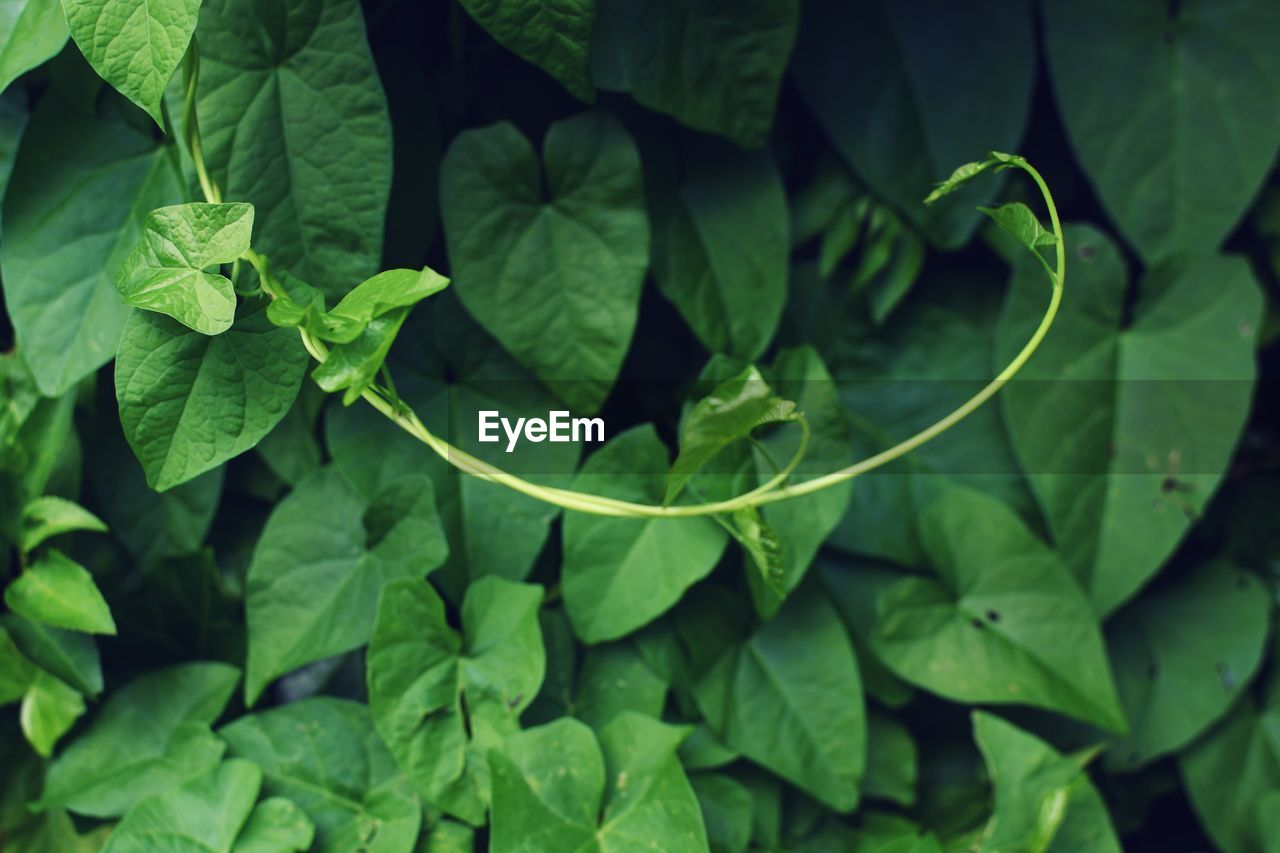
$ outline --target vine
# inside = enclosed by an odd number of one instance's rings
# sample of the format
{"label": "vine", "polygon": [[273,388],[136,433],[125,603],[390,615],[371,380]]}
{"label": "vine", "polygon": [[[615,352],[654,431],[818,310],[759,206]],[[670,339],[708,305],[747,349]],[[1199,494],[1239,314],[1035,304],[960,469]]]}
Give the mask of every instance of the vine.
{"label": "vine", "polygon": [[[926,198],[926,204],[935,202],[985,171],[1013,168],[1028,174],[1040,191],[1050,219],[1051,232],[1046,232],[1028,208],[1017,203],[985,211],[1043,261],[1052,285],[1048,305],[1038,326],[1022,349],[986,386],[940,420],[889,448],[836,471],[797,483],[787,484],[807,450],[810,429],[802,414],[795,418],[803,433],[797,451],[787,465],[762,485],[726,500],[669,506],[638,503],[569,489],[538,485],[473,456],[431,432],[412,409],[400,400],[385,364],[380,372],[386,384],[371,383],[358,394],[364,401],[460,471],[562,508],[605,516],[636,518],[673,518],[722,515],[808,495],[852,479],[886,465],[945,433],[991,399],[1019,372],[1044,340],[1059,310],[1065,281],[1065,241],[1054,199],[1041,174],[1021,156],[992,152],[986,160],[961,166]],[[206,202],[222,204],[221,191],[205,165],[196,101],[200,62],[196,39],[192,39],[184,64],[184,110],[182,134]],[[250,248],[240,257],[256,270],[263,293],[273,301],[290,299],[285,287],[270,269],[268,258]],[[297,326],[303,346],[317,363],[325,364],[331,355],[328,345],[304,325]],[[1038,250],[1051,245],[1055,250],[1055,265],[1051,268]]]}

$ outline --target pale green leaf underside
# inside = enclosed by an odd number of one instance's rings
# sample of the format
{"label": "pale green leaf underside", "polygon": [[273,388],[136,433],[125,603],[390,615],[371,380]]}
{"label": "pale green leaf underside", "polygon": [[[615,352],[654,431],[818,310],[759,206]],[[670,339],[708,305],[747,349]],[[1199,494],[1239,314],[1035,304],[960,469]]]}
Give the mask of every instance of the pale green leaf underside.
{"label": "pale green leaf underside", "polygon": [[38,66],[58,53],[66,42],[69,34],[65,17],[60,0],[0,0],[0,43],[0,92],[4,91],[20,75]]}

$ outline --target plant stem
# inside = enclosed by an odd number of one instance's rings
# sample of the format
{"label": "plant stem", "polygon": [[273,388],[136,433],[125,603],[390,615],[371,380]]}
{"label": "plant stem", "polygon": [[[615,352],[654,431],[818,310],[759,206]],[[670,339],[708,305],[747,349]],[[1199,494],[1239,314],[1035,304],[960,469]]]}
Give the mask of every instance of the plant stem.
{"label": "plant stem", "polygon": [[[1031,338],[1013,360],[990,382],[958,408],[930,426],[886,450],[844,468],[798,484],[784,485],[803,458],[811,435],[806,419],[799,420],[803,432],[799,448],[787,466],[759,487],[727,500],[672,506],[643,504],[567,489],[539,485],[505,471],[454,446],[431,432],[411,409],[398,398],[388,378],[388,390],[375,386],[366,389],[361,396],[367,403],[460,471],[566,509],[606,516],[638,518],[682,518],[714,515],[799,497],[837,485],[888,464],[946,432],[988,401],[1016,375],[1044,340],[1059,310],[1065,278],[1065,239],[1054,200],[1041,174],[1021,157],[1010,158],[1007,165],[1022,169],[1036,182],[1046,204],[1056,242],[1056,268],[1051,272],[1052,292],[1046,312]],[[195,99],[200,62],[194,38],[184,68],[186,91],[184,124],[186,140],[206,201],[220,203],[220,192],[208,175],[203,156]],[[251,249],[243,257],[257,270],[264,292],[273,300],[286,295],[271,275],[266,257]],[[304,346],[315,361],[324,363],[330,354],[327,346],[304,328],[298,328]]]}

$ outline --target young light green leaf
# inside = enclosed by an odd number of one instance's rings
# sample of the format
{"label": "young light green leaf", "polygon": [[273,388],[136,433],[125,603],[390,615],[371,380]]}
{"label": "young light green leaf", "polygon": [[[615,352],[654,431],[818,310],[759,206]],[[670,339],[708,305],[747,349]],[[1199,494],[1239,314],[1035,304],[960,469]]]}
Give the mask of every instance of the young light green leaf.
{"label": "young light green leaf", "polygon": [[1031,850],[1059,853],[1087,850],[1102,853],[1120,853],[1121,849],[1104,802],[1077,760],[1061,756],[1043,741],[990,714],[976,711],[973,715],[974,737],[982,753],[995,788],[995,810],[980,839],[981,851]]}
{"label": "young light green leaf", "polygon": [[[293,333],[272,326],[261,311],[242,318],[235,328],[214,338],[189,330],[172,320],[147,312],[137,312],[129,321],[119,345],[115,374],[120,417],[126,437],[145,470],[150,487],[163,491],[214,468],[256,445],[285,415],[298,393],[308,357]],[[164,353],[163,364],[155,355]]]}
{"label": "young light green leaf", "polygon": [[4,199],[4,244],[0,254],[5,300],[16,333],[18,348],[25,355],[43,395],[59,396],[112,358],[131,309],[123,304],[112,282],[115,271],[139,239],[142,220],[149,211],[178,199],[183,185],[170,150],[139,132],[114,109],[99,117],[71,102],[68,95],[55,87],[41,101],[24,136],[12,180]]}
{"label": "young light green leaf", "polygon": [[205,272],[208,266],[232,263],[250,248],[254,215],[253,205],[188,203],[151,211],[144,221],[142,240],[116,272],[115,284],[127,304],[170,316],[192,329],[207,335],[220,334],[231,327],[235,315],[236,297],[230,280],[220,274]]}
{"label": "young light green leaf", "polygon": [[[262,783],[262,770],[250,761],[233,759],[224,762],[179,787],[161,792],[138,803],[126,813],[109,837],[102,853],[144,853],[155,850],[161,839],[173,848],[206,851],[210,853],[231,853],[236,837],[248,819]],[[293,846],[282,850],[298,850]]]}
{"label": "young light green leaf", "polygon": [[[449,279],[424,266],[421,270],[401,269],[387,270],[365,281],[347,293],[329,313],[332,316],[346,319],[356,323],[367,323],[401,308],[407,308],[443,290],[449,283]],[[327,338],[340,343],[346,342],[339,338]]]}
{"label": "young light green leaf", "polygon": [[541,688],[545,659],[537,617],[542,589],[490,577],[470,585],[462,606],[462,635],[448,625],[443,602],[429,585],[416,577],[391,582],[383,590],[367,658],[367,674],[370,709],[375,725],[398,764],[429,804],[480,826],[491,798],[487,753],[520,728],[519,717]]}
{"label": "young light green leaf", "polygon": [[[670,519],[627,519],[572,513],[565,516],[562,583],[566,607],[577,635],[589,644],[620,637],[651,621],[676,603],[688,587],[707,575],[716,565],[728,539],[721,527],[706,518]],[[574,488],[615,498],[651,503],[661,498],[663,473],[667,468],[667,450],[652,427],[644,425],[615,437],[585,462]]]}
{"label": "young light green leaf", "polygon": [[1050,709],[1121,732],[1126,726],[1093,610],[1066,568],[1005,504],[975,492],[952,488],[925,506],[921,522],[923,546],[938,579],[919,576],[902,579],[879,595],[878,619],[871,643],[878,657],[898,676],[954,701],[1027,704]]}
{"label": "young light green leaf", "polygon": [[4,91],[20,75],[40,65],[57,54],[65,44],[69,35],[67,24],[60,0],[0,0],[0,92]]}
{"label": "young light green leaf", "polygon": [[732,514],[734,536],[747,553],[755,570],[752,579],[753,592],[757,584],[762,584],[766,595],[779,602],[787,595],[787,574],[783,545],[777,533],[763,521],[758,509],[753,506],[735,510]]}
{"label": "young light green leaf", "polygon": [[1045,229],[1036,215],[1022,202],[1013,202],[997,208],[979,207],[978,209],[989,216],[1002,229],[1011,235],[1043,262],[1052,277],[1052,271],[1042,253],[1043,249],[1053,248],[1058,243],[1054,233]]}
{"label": "young light green leaf", "polygon": [[[1255,348],[1262,307],[1260,290],[1245,259],[1217,256],[1178,259],[1152,267],[1140,285],[1136,302],[1129,302],[1124,259],[1108,237],[1084,226],[1067,230],[1073,296],[1065,300],[1052,333],[1000,399],[1015,450],[1063,556],[1101,613],[1108,613],[1135,593],[1162,565],[1211,498],[1226,469],[1249,412],[1255,373]],[[1028,259],[1017,265],[997,334],[995,363],[1005,363],[1026,341],[1043,313],[1045,292],[1040,265]]]}
{"label": "young light green leaf", "polygon": [[228,745],[230,755],[251,760],[264,770],[264,794],[291,799],[315,824],[315,849],[336,851],[359,850],[368,853],[408,853],[413,850],[423,820],[423,807],[373,729],[368,710],[363,704],[329,697],[312,698],[242,717],[218,731]]}
{"label": "young light green leaf", "polygon": [[310,850],[315,836],[315,824],[293,801],[280,797],[270,797],[257,804],[236,840],[232,853],[287,853]]}
{"label": "young light green leaf", "polygon": [[1155,589],[1118,613],[1108,624],[1108,642],[1120,692],[1131,726],[1131,734],[1109,746],[1106,755],[1108,767],[1133,770],[1159,756],[1185,746],[1231,707],[1261,665],[1269,632],[1270,595],[1254,576],[1220,560],[1206,564],[1169,586]]}
{"label": "young light green leaf", "polygon": [[354,0],[299,0],[281,8],[253,0],[203,0],[197,34],[202,55],[198,107],[207,163],[226,198],[251,202],[260,213],[255,241],[278,267],[292,272],[335,297],[376,272],[381,252],[392,165],[392,139],[385,98],[368,45],[360,4]]}
{"label": "young light green leaf", "polygon": [[590,112],[553,124],[545,137],[541,165],[529,141],[510,123],[459,133],[441,166],[441,208],[457,292],[467,310],[523,364],[576,411],[594,412],[604,401],[620,369],[636,323],[639,297],[649,254],[649,227],[644,207],[641,164],[633,142],[622,125],[605,113]]}
{"label": "young light green leaf", "polygon": [[594,100],[595,90],[590,77],[590,54],[591,38],[596,16],[596,0],[469,0],[462,0],[462,6],[493,38],[526,60],[538,66],[562,83],[576,98],[589,102]]}
{"label": "young light green leaf", "polygon": [[327,359],[313,371],[312,377],[321,388],[330,393],[344,391],[343,404],[348,406],[355,402],[373,382],[382,366],[408,313],[409,308],[395,308],[364,325],[359,334],[353,341],[333,346]]}
{"label": "young light green leaf", "polygon": [[[1178,252],[1212,253],[1239,222],[1274,163],[1280,143],[1280,114],[1255,108],[1280,96],[1280,56],[1271,48],[1280,38],[1280,6],[1254,2],[1114,3],[1107,0],[1053,0],[1043,5],[1044,43],[1056,101],[1077,158],[1110,216],[1148,265]],[[1223,157],[1224,140],[1231,140],[1231,155]]]}
{"label": "young light green leaf", "polygon": [[148,113],[163,130],[166,125],[160,109],[165,89],[187,49],[195,28],[201,0],[148,0],[140,4],[131,0],[63,0],[62,4],[71,35],[97,73],[115,88]]}
{"label": "young light green leaf", "polygon": [[866,753],[866,725],[861,683],[853,648],[836,611],[813,585],[802,588],[790,597],[776,616],[746,641],[726,652],[697,684],[695,697],[708,725],[729,746],[805,791],[833,810],[850,812],[858,803]]}
{"label": "young light green leaf", "polygon": [[58,551],[50,550],[29,566],[5,590],[5,602],[13,611],[33,620],[60,628],[82,632],[115,635],[116,627],[108,607],[89,572],[82,566]]}
{"label": "young light green leaf", "polygon": [[515,734],[492,754],[494,796],[492,824],[493,849],[515,853],[554,850],[576,850],[585,853],[618,853],[635,849],[637,842],[673,853],[705,853],[709,848],[698,802],[675,752],[687,734],[689,728],[670,726],[630,711],[615,718],[600,733],[599,742],[587,726],[569,717]]}
{"label": "young light green leaf", "polygon": [[[957,193],[938,205],[921,202],[940,181],[945,183],[930,196],[934,202],[994,165],[989,161],[970,164],[953,173],[956,165],[992,148],[1010,150],[1018,146],[1028,122],[1037,66],[1032,6],[986,0],[924,8],[889,0],[849,3],[838,0],[814,0],[803,4],[803,19],[792,71],[801,94],[838,151],[877,197],[889,203],[936,246],[958,248],[966,243],[981,219],[974,206],[998,193],[1002,179]],[[963,75],[923,70],[942,68],[964,69]]]}
{"label": "young light green leaf", "polygon": [[768,152],[746,153],[727,143],[696,140],[682,147],[679,174],[672,151],[653,156],[645,148],[645,174],[653,232],[651,261],[654,278],[662,294],[674,304],[690,328],[708,350],[752,360],[760,355],[775,334],[786,300],[789,248],[786,197],[779,172]]}
{"label": "young light green leaf", "polygon": [[696,473],[718,452],[733,443],[745,439],[758,427],[798,419],[795,403],[777,396],[755,367],[749,366],[736,376],[722,383],[695,404],[683,421],[680,433],[680,451],[669,472],[663,502],[670,505]]}
{"label": "young light green leaf", "polygon": [[19,714],[20,724],[27,741],[38,754],[46,758],[51,755],[56,744],[86,710],[81,693],[43,670],[37,668],[23,698]]}
{"label": "young light green leaf", "polygon": [[87,510],[72,501],[54,496],[41,496],[30,501],[24,506],[21,514],[18,547],[29,553],[47,539],[67,532],[82,531],[105,532],[108,526]]}
{"label": "young light green leaf", "polygon": [[379,594],[388,580],[423,575],[440,565],[447,552],[429,478],[411,474],[386,484],[376,495],[365,497],[337,470],[329,466],[309,475],[271,514],[254,551],[246,579],[246,614],[249,644],[245,688],[246,704],[252,705],[270,681],[302,665],[354,649],[370,640]]}
{"label": "young light green leaf", "polygon": [[79,813],[99,817],[121,816],[138,802],[201,775],[220,761],[225,745],[207,728],[221,713],[240,678],[237,668],[221,663],[191,663],[149,673],[112,692],[86,730],[52,762],[39,808],[62,806]]}
{"label": "young light green leaf", "polygon": [[795,41],[800,5],[798,0],[741,0],[728,6],[713,2],[650,2],[646,0],[598,0],[597,22],[592,37],[592,76],[601,89],[630,92],[639,104],[672,116],[690,128],[721,134],[745,148],[757,148],[765,142],[772,127],[780,86]]}

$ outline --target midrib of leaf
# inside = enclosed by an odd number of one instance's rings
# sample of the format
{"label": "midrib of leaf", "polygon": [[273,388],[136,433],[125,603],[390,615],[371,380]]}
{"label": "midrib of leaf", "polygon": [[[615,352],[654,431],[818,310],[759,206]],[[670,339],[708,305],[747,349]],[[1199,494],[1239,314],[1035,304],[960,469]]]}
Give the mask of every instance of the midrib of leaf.
{"label": "midrib of leaf", "polygon": [[709,241],[698,216],[694,216],[694,207],[687,201],[683,186],[678,194],[679,204],[683,205],[698,242],[699,248],[706,262],[712,282],[711,290],[718,308],[718,315],[724,319],[725,334],[729,350],[736,350],[738,338],[735,332],[737,325],[735,316],[729,309],[728,301],[725,297],[723,285],[726,280],[719,268],[715,257],[710,250]]}
{"label": "midrib of leaf", "polygon": [[[755,661],[756,665],[783,701],[783,705],[790,711],[790,716],[799,721],[817,755],[823,755],[824,751],[819,748],[821,741],[816,737],[814,729],[809,719],[802,713],[797,705],[788,700],[786,686],[780,679],[779,674],[775,672],[767,658],[761,653],[754,640],[747,643],[744,652]],[[839,778],[840,774],[824,763],[823,772],[831,777]]]}

